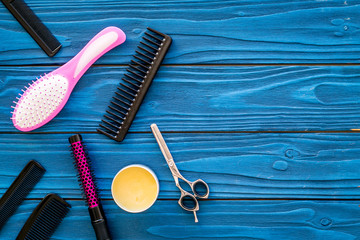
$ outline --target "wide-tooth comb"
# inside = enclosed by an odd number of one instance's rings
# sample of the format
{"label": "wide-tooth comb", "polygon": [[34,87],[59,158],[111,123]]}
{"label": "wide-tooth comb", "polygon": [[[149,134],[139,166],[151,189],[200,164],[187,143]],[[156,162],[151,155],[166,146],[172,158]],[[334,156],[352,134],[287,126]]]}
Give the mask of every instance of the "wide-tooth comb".
{"label": "wide-tooth comb", "polygon": [[70,142],[74,160],[75,160],[75,165],[78,171],[78,178],[84,194],[86,197],[86,202],[88,206],[88,210],[95,233],[98,240],[107,240],[111,239],[109,231],[107,225],[105,215],[98,197],[98,194],[95,181],[95,178],[91,168],[91,164],[89,158],[85,149],[85,146],[82,142],[82,138],[80,134],[76,134],[69,138],[69,142]]}
{"label": "wide-tooth comb", "polygon": [[15,212],[18,207],[33,188],[38,182],[41,178],[45,172],[45,170],[39,163],[34,160],[30,160],[27,164],[23,169],[18,176],[11,185],[1,198],[0,201],[0,230],[5,223],[11,215]]}
{"label": "wide-tooth comb", "polygon": [[133,59],[126,70],[127,72],[122,79],[123,80],[118,87],[112,100],[101,124],[99,124],[100,128],[97,131],[119,142],[124,139],[129,128],[151,84],[170,46],[172,40],[168,35],[164,34],[150,28],[146,28],[150,31],[144,33],[146,34],[137,49]]}
{"label": "wide-tooth comb", "polygon": [[56,194],[48,194],[39,204],[34,210],[24,225],[22,229],[16,239],[17,240],[44,240],[49,239],[54,232],[56,228],[61,222],[68,212],[71,207],[68,203]]}

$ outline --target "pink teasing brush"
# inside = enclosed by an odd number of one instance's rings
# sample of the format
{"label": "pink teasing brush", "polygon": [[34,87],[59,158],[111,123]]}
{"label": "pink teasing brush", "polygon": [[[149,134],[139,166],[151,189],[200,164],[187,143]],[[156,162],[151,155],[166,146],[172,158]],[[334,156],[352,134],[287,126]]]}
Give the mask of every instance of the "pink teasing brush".
{"label": "pink teasing brush", "polygon": [[93,181],[93,178],[90,170],[90,166],[87,160],[86,154],[83,147],[82,143],[79,141],[71,144],[76,161],[76,164],[82,184],[83,188],[85,194],[87,199],[88,205],[90,208],[95,207],[99,205],[98,197],[96,191],[96,187]]}

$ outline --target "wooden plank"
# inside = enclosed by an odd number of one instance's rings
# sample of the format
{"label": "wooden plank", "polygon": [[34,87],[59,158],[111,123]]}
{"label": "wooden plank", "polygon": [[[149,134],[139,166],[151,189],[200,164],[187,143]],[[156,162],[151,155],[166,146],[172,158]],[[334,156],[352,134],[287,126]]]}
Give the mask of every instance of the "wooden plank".
{"label": "wooden plank", "polygon": [[195,2],[189,1],[175,2],[142,0],[144,1],[92,0],[85,1],[75,0],[70,3],[61,1],[30,0],[26,2],[56,36],[64,46],[54,58],[47,57],[4,7],[0,8],[0,65],[47,64],[63,64],[73,56],[98,32],[105,27],[113,25],[121,27],[128,36],[125,44],[112,51],[99,61],[98,64],[127,64],[146,27],[150,26],[172,36],[175,42],[165,60],[165,64],[225,63],[359,63],[360,47],[359,40],[360,34],[358,30],[360,26],[358,15],[360,8],[358,1],[291,1],[279,0],[234,1],[204,0]]}
{"label": "wooden plank", "polygon": [[[237,199],[242,198],[273,199],[360,199],[358,166],[360,153],[360,134],[337,133],[279,134],[273,133],[251,134],[218,134],[212,133],[204,134],[177,134],[163,133],[179,169],[188,180],[204,179],[210,186],[212,199]],[[82,198],[81,193],[77,184],[76,171],[73,166],[67,138],[73,134],[5,134],[0,139],[0,193],[3,194],[29,159],[37,159],[47,170],[46,174],[28,197],[33,198],[38,198],[49,192],[57,192],[67,198]],[[110,188],[112,179],[119,170],[127,165],[136,163],[149,166],[158,176],[160,183],[160,199],[177,199],[179,194],[166,163],[152,134],[146,134],[129,134],[123,143],[118,143],[100,134],[83,134],[83,138],[87,146],[94,165],[94,169],[102,196],[107,199],[111,198]],[[167,130],[163,126],[159,125],[160,130]]]}
{"label": "wooden plank", "polygon": [[[104,209],[106,213],[113,239],[130,239],[137,240],[150,239],[154,240],[169,239],[186,239],[190,240],[215,238],[231,240],[240,239],[253,239],[276,240],[280,239],[297,240],[309,239],[320,240],[344,240],[357,239],[360,234],[360,210],[357,201],[200,201],[199,223],[194,223],[192,214],[184,211],[178,206],[176,200],[171,201],[157,201],[154,206],[145,212],[136,214],[127,213],[119,209],[113,201],[103,201]],[[73,206],[53,236],[54,239],[95,239],[95,235],[91,226],[87,209],[81,201],[68,201]],[[27,200],[10,219],[0,233],[0,239],[15,239],[26,219],[39,201]]]}
{"label": "wooden plank", "polygon": [[[153,121],[166,127],[166,131],[306,131],[349,130],[355,128],[360,128],[360,101],[355,96],[360,95],[360,86],[359,82],[360,66],[279,66],[251,67],[243,66],[215,67],[169,67],[163,66],[157,76],[144,101],[130,130],[132,132],[149,131],[148,127]],[[124,72],[124,67],[94,67],[79,82],[65,107],[56,118],[35,132],[52,132],[95,131]],[[0,132],[19,132],[13,126],[10,119],[12,110],[10,106],[22,87],[44,72],[49,72],[55,68],[47,67],[1,67],[0,72],[0,77],[3,81],[0,85]]]}

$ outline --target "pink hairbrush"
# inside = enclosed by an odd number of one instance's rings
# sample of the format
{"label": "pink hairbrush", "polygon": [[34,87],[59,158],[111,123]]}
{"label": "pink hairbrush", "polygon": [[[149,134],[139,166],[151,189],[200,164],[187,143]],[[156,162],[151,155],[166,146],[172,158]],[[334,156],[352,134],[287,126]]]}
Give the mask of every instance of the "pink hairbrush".
{"label": "pink hairbrush", "polygon": [[86,201],[88,206],[89,215],[98,240],[109,240],[111,239],[107,225],[106,220],[101,204],[99,200],[94,176],[91,169],[91,163],[86,153],[85,148],[82,142],[82,138],[80,134],[77,134],[70,137],[69,140],[75,162],[75,165],[78,171],[78,179],[86,197]]}
{"label": "pink hairbrush", "polygon": [[13,101],[16,105],[12,116],[13,125],[20,131],[31,131],[44,125],[54,118],[61,110],[66,103],[74,87],[78,81],[91,65],[99,58],[107,52],[125,41],[126,37],[123,31],[116,27],[107,27],[99,33],[73,58],[68,62],[59,68],[41,77],[35,81],[26,88],[20,98],[17,97],[18,102]]}

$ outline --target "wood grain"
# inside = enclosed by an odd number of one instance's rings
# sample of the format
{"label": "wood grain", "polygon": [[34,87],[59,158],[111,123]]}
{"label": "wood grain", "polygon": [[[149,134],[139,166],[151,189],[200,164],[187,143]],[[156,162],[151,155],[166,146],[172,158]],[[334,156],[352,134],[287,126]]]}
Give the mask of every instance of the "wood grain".
{"label": "wood grain", "polygon": [[[203,239],[225,239],[229,240],[244,239],[268,240],[273,239],[302,240],[306,239],[323,240],[356,240],[360,234],[360,210],[357,201],[219,201],[200,201],[199,223],[194,223],[192,213],[185,212],[178,206],[176,201],[171,201],[158,201],[146,212],[135,214],[127,213],[119,209],[113,201],[103,201],[104,208],[114,239],[127,239],[137,240],[150,239],[154,240],[169,239],[186,239],[190,240]],[[54,234],[52,239],[95,239],[95,235],[91,226],[87,209],[81,201],[69,201],[72,207],[69,213]],[[0,233],[0,239],[15,239],[26,219],[39,201],[33,201],[27,200],[10,219]]]}
{"label": "wood grain", "polygon": [[[360,132],[337,132],[360,128],[360,65],[360,1],[340,0],[327,1],[309,0],[302,1],[270,0],[237,1],[203,0],[165,1],[143,0],[139,1],[107,0],[68,1],[26,0],[26,2],[64,46],[55,57],[49,58],[4,7],[0,7],[0,197],[4,193],[21,170],[30,159],[37,159],[48,171],[0,233],[0,239],[14,239],[36,205],[47,193],[54,192],[66,198],[73,205],[71,210],[51,239],[95,239],[88,212],[79,189],[67,138],[80,131],[89,150],[105,210],[114,239],[139,240],[185,239],[268,240],[356,240],[360,239],[359,188]],[[50,123],[32,133],[21,133],[12,126],[10,106],[22,87],[41,74],[49,72],[68,61],[99,31],[110,25],[121,27],[127,35],[127,41],[101,58],[79,82],[63,111]],[[118,83],[147,26],[168,34],[173,38],[173,43],[158,74],[151,87],[124,142],[117,143],[95,132]],[[147,165],[157,174],[160,182],[160,195],[154,206],[144,213],[132,214],[122,211],[111,199],[110,185],[113,177],[122,167],[135,163]],[[210,186],[210,200],[200,201],[199,224],[194,224],[192,213],[185,212],[176,204],[179,194],[169,170],[149,127],[154,122],[158,124],[167,142],[179,169],[188,180],[204,179]]]}
{"label": "wood grain", "polygon": [[358,17],[360,6],[358,1],[286,1],[282,0],[226,1],[187,1],[175,2],[142,0],[144,1],[92,0],[85,1],[75,0],[70,3],[62,1],[28,0],[27,3],[64,46],[54,58],[49,58],[38,46],[4,7],[0,8],[0,65],[44,64],[63,64],[76,54],[96,33],[107,26],[114,25],[122,28],[128,36],[126,42],[99,60],[97,64],[127,64],[147,26],[150,26],[172,36],[174,42],[164,63],[169,64],[199,64],[220,63],[224,64],[257,63],[359,63],[360,47],[359,41],[360,33],[360,21]]}
{"label": "wood grain", "polygon": [[[356,133],[309,134],[278,134],[274,133],[250,134],[184,134],[164,133],[164,137],[179,169],[189,181],[201,178],[209,184],[211,190],[210,199],[232,199],[247,198],[270,199],[360,199],[360,193],[358,188],[360,181],[358,170],[360,151],[360,134]],[[36,159],[48,170],[40,182],[28,197],[40,197],[50,191],[55,191],[67,198],[81,198],[81,192],[77,184],[76,171],[72,164],[73,160],[70,153],[67,138],[73,134],[5,134],[0,139],[0,194],[4,193],[16,176],[30,159]],[[111,198],[110,188],[112,179],[119,170],[125,166],[136,163],[149,166],[158,176],[160,183],[160,199],[177,199],[179,194],[167,165],[152,134],[147,134],[129,134],[123,143],[118,143],[100,134],[82,134],[85,143],[89,150],[98,184],[103,198]],[[166,128],[160,124],[159,128],[165,132]]]}
{"label": "wood grain", "polygon": [[[205,67],[169,67],[163,66],[154,81],[131,127],[129,132],[149,131],[148,126],[154,122],[166,127],[166,131],[322,131],[334,130],[339,131],[360,128],[360,101],[357,97],[360,93],[360,67],[356,66],[343,67],[339,66],[294,66],[238,67],[234,66],[224,67],[209,66]],[[113,95],[117,85],[124,73],[124,67],[94,67],[81,79],[75,88],[66,106],[54,120],[34,132],[46,132],[95,131]],[[44,72],[49,72],[55,68],[49,67],[1,67],[0,72],[0,79],[2,79],[0,97],[0,132],[19,132],[13,126],[10,119],[12,102],[23,87]]]}

